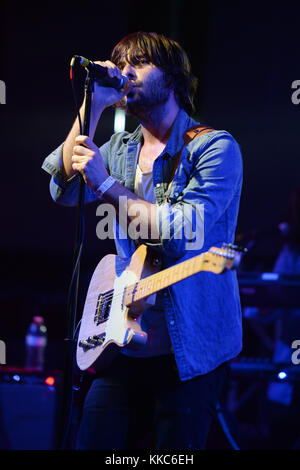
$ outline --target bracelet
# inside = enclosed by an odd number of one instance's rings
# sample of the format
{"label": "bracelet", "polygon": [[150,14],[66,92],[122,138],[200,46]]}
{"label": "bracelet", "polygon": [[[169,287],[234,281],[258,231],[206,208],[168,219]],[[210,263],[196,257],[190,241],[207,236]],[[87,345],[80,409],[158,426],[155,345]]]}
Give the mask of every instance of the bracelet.
{"label": "bracelet", "polygon": [[113,177],[109,176],[97,189],[95,192],[97,196],[98,197],[100,198],[116,181]]}

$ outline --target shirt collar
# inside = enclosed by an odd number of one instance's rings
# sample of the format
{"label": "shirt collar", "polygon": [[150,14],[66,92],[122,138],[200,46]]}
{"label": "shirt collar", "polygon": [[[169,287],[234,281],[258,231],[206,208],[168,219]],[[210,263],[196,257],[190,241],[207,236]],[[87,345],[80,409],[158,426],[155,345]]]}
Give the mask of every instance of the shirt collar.
{"label": "shirt collar", "polygon": [[[165,148],[162,154],[167,154],[173,158],[184,144],[183,137],[185,131],[197,123],[186,113],[184,109],[180,109],[175,119],[170,136],[168,140]],[[128,142],[140,143],[142,139],[142,128],[140,124],[135,130],[129,137]]]}
{"label": "shirt collar", "polygon": [[183,136],[186,130],[194,125],[195,125],[195,121],[186,113],[184,109],[180,109],[175,119],[172,129],[171,133],[166,146],[164,152],[173,158],[177,155],[178,151],[180,150],[184,143]]}

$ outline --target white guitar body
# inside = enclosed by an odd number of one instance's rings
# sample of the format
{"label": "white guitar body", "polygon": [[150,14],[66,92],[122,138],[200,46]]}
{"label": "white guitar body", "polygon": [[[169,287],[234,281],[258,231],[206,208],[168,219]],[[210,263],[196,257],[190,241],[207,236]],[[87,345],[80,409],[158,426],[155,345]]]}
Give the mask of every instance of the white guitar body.
{"label": "white guitar body", "polygon": [[141,245],[130,259],[123,259],[114,255],[106,255],[97,266],[93,274],[89,287],[84,307],[78,339],[76,356],[78,367],[83,370],[92,367],[97,370],[105,368],[116,354],[124,347],[136,348],[146,343],[147,335],[141,328],[139,323],[136,319],[145,308],[153,304],[150,300],[153,294],[200,271],[209,271],[218,274],[227,269],[231,269],[236,263],[236,253],[230,248],[212,248],[207,252],[159,272],[161,265],[158,254],[148,249],[146,245]]}
{"label": "white guitar body", "polygon": [[135,253],[131,259],[125,260],[113,255],[108,255],[103,258],[94,271],[89,287],[83,313],[78,339],[78,344],[76,357],[78,367],[83,370],[92,366],[97,370],[102,370],[123,347],[137,348],[146,343],[147,335],[141,328],[139,323],[129,312],[129,303],[125,301],[125,294],[128,286],[136,285],[143,275],[149,275],[156,271],[146,262],[147,250],[144,244]]}
{"label": "white guitar body", "polygon": [[[133,338],[135,331],[127,325],[128,313],[128,307],[123,304],[124,297],[124,293],[127,287],[138,282],[138,278],[134,272],[125,270],[120,277],[116,278],[114,284],[114,291],[108,319],[106,323],[106,333],[105,340],[102,345],[103,349],[110,343],[114,343],[120,347],[127,346]],[[138,335],[138,342],[145,343],[147,340],[147,334],[141,331],[142,335]]]}

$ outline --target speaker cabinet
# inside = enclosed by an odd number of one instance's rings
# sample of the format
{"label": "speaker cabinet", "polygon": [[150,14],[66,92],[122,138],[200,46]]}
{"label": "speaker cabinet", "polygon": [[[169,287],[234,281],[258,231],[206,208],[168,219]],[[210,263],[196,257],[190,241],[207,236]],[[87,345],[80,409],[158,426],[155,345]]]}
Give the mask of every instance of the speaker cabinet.
{"label": "speaker cabinet", "polygon": [[2,371],[0,378],[0,449],[27,450],[47,450],[55,449],[57,437],[58,411],[59,399],[59,377],[51,375],[50,380],[47,375],[30,373],[21,370],[15,371]]}

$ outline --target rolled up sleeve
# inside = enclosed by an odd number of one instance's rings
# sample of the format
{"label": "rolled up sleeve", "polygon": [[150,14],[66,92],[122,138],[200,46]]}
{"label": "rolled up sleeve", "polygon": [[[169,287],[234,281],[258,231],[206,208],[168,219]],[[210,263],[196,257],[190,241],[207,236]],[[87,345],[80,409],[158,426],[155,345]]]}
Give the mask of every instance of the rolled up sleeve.
{"label": "rolled up sleeve", "polygon": [[[79,184],[80,182],[78,173],[76,174],[66,181],[63,176],[63,143],[47,156],[42,165],[42,169],[51,175],[50,186],[50,193],[53,200],[58,203],[65,206],[75,206],[78,202],[78,198]],[[94,191],[85,184],[85,202],[87,203],[92,202],[98,199]],[[107,161],[106,154],[106,147],[105,143],[100,149],[100,152],[105,162]]]}
{"label": "rolled up sleeve", "polygon": [[202,248],[204,240],[204,229],[203,204],[189,204],[182,202],[172,205],[166,202],[159,206],[158,205],[157,218],[157,222],[163,249],[171,255],[182,256],[186,250],[199,250]]}

